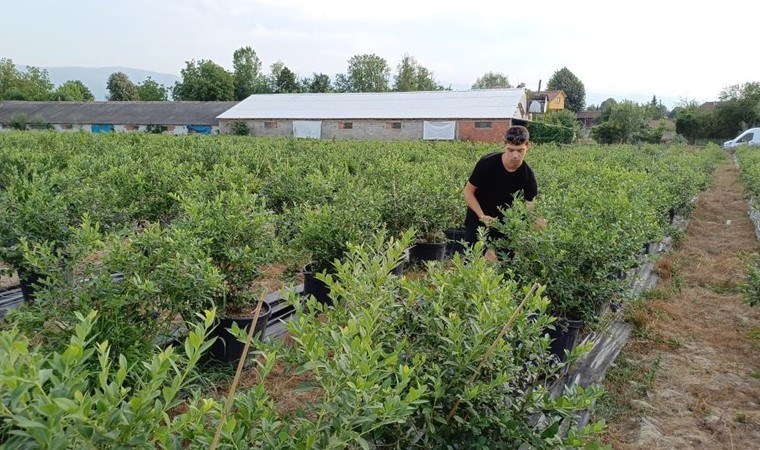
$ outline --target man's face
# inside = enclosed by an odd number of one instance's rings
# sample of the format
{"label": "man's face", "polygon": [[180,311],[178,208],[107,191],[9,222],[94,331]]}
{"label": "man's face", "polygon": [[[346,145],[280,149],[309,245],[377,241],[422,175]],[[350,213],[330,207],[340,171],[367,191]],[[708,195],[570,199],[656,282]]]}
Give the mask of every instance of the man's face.
{"label": "man's face", "polygon": [[517,144],[506,142],[504,146],[504,151],[506,159],[505,161],[505,165],[508,170],[515,170],[519,168],[523,162],[526,153],[529,146],[529,143]]}

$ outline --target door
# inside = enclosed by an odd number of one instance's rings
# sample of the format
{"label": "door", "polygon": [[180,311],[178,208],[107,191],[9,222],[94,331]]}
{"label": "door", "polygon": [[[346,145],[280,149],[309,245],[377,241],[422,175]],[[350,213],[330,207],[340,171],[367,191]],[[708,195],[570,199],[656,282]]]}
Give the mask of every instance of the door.
{"label": "door", "polygon": [[296,138],[306,138],[321,139],[321,131],[322,121],[293,121],[293,136]]}

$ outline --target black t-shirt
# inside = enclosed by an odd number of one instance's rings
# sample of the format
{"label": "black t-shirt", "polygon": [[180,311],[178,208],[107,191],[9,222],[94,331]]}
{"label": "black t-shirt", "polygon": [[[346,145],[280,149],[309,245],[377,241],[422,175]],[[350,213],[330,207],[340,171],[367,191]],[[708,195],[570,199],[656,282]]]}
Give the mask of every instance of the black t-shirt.
{"label": "black t-shirt", "polygon": [[[503,217],[498,208],[507,208],[511,206],[514,199],[514,194],[523,190],[525,201],[531,201],[537,196],[537,183],[534,173],[525,161],[515,172],[508,172],[505,168],[502,161],[502,151],[482,157],[477,163],[468,181],[476,187],[475,195],[485,215],[498,218]],[[468,206],[466,221],[466,228],[477,227],[480,223],[476,214]]]}

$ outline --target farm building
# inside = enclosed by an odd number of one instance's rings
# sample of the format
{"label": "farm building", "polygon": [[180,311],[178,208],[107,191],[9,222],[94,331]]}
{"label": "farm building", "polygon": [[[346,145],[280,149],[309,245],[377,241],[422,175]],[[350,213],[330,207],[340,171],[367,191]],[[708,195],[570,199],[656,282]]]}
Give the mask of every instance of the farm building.
{"label": "farm building", "polygon": [[0,131],[7,131],[19,127],[23,124],[30,128],[50,128],[60,131],[84,131],[93,133],[116,131],[145,131],[164,132],[174,134],[186,134],[190,133],[211,134],[218,133],[218,115],[236,105],[238,102],[195,102],[187,101],[179,102],[159,101],[155,102],[123,101],[101,102],[44,102],[6,101],[0,103]]}
{"label": "farm building", "polygon": [[461,140],[495,142],[501,141],[508,127],[517,123],[524,124],[527,118],[525,89],[492,89],[492,90],[366,93],[259,94],[251,96],[218,116],[222,133],[230,132],[234,123],[244,122],[253,136],[286,136],[322,139],[435,140]]}
{"label": "farm building", "polygon": [[564,91],[560,90],[550,90],[540,91],[531,92],[529,112],[536,113],[540,114],[558,110],[565,110],[565,105],[566,95]]}

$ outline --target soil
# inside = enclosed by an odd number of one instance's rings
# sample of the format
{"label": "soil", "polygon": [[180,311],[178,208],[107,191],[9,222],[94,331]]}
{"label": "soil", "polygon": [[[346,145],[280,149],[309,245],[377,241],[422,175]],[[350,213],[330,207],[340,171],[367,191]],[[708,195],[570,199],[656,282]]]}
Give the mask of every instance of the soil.
{"label": "soil", "polygon": [[617,368],[627,367],[628,377],[622,380],[608,379],[605,383],[619,410],[607,419],[609,426],[603,441],[616,449],[663,448],[748,449],[760,446],[760,308],[752,308],[743,303],[740,286],[745,276],[742,254],[759,250],[737,168],[727,163],[715,170],[712,186],[700,196],[685,235],[677,250],[659,262],[658,270],[662,279],[647,301],[634,310],[631,318],[638,328],[618,359]]}

